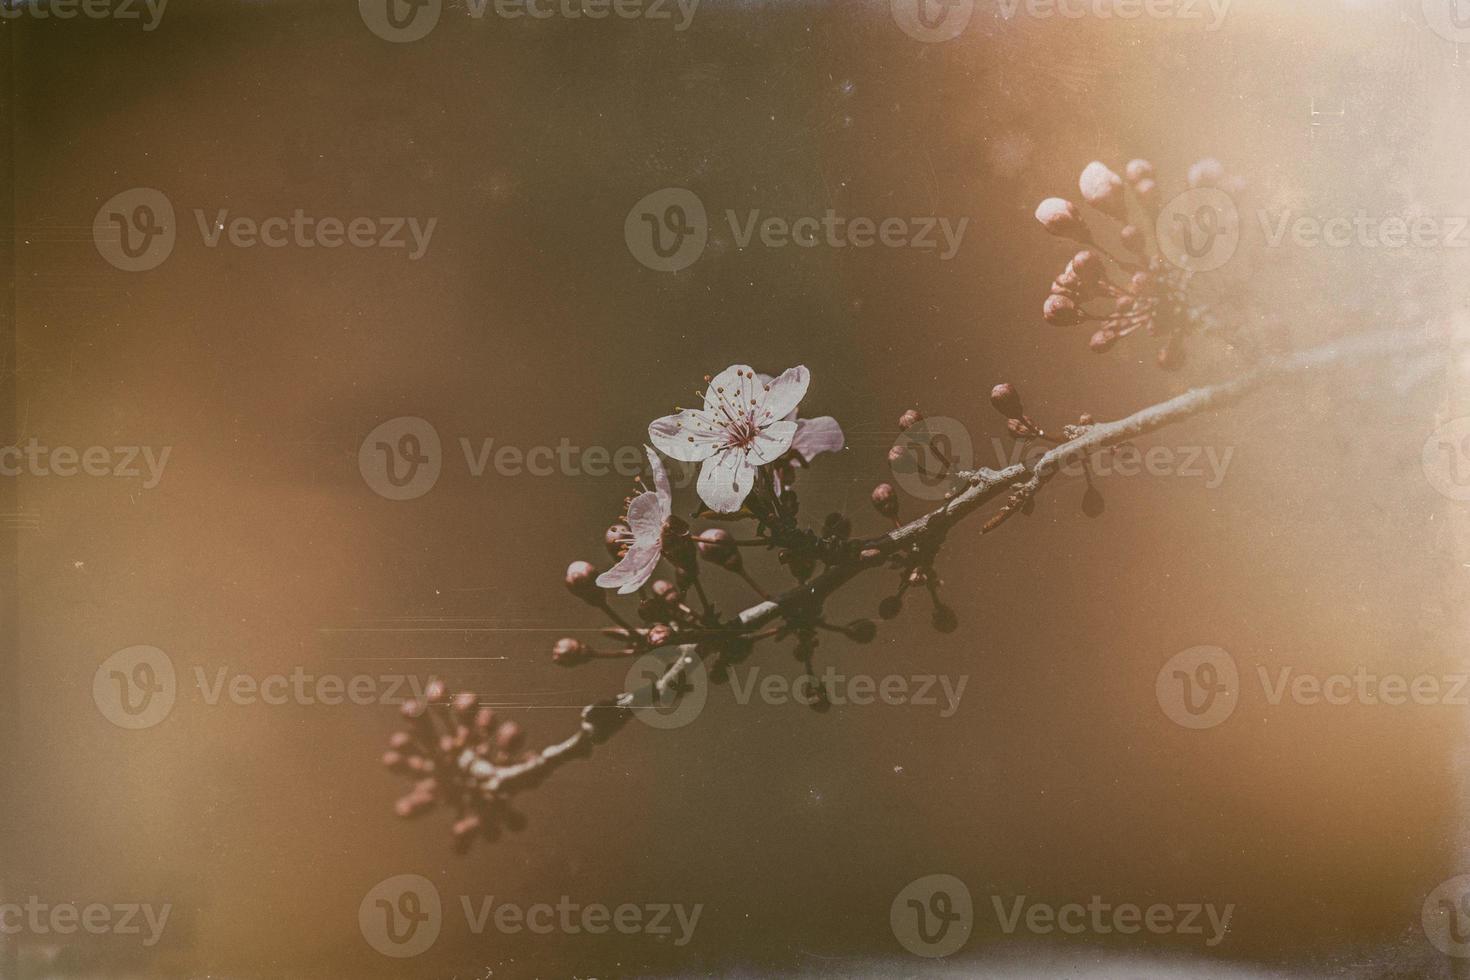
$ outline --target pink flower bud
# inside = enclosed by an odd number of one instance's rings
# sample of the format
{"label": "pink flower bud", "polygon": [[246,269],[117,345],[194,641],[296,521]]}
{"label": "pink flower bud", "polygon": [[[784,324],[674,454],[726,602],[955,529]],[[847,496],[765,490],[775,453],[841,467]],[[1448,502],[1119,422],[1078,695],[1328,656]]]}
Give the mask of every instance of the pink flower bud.
{"label": "pink flower bud", "polygon": [[496,735],[496,746],[501,752],[513,753],[519,750],[524,742],[524,733],[519,725],[513,721],[506,721],[500,727]]}
{"label": "pink flower bud", "polygon": [[447,704],[449,700],[447,687],[442,680],[433,679],[426,686],[424,692],[424,698],[430,704],[438,705]]}
{"label": "pink flower bud", "polygon": [[1068,265],[1082,282],[1093,283],[1101,281],[1106,273],[1106,267],[1101,257],[1095,251],[1084,249],[1076,253]]}
{"label": "pink flower bud", "polygon": [[901,431],[906,431],[923,420],[922,414],[916,409],[911,408],[905,411],[900,417],[898,421],[898,426]]}
{"label": "pink flower bud", "polygon": [[1091,243],[1091,235],[1077,206],[1071,202],[1060,198],[1048,198],[1039,205],[1035,213],[1036,219],[1041,223],[1048,233],[1086,243]]}
{"label": "pink flower bud", "polygon": [[1155,178],[1155,169],[1149,160],[1139,158],[1129,161],[1125,168],[1125,176],[1130,184],[1136,185],[1142,180]]}
{"label": "pink flower bud", "polygon": [[569,666],[582,662],[586,659],[587,647],[581,642],[571,637],[564,637],[557,640],[552,649],[552,657],[554,662],[560,665]]}
{"label": "pink flower bud", "polygon": [[480,829],[482,824],[481,819],[478,815],[470,814],[456,821],[452,826],[452,834],[456,840],[463,841],[473,837]]}
{"label": "pink flower bud", "polygon": [[1122,244],[1130,251],[1139,256],[1146,256],[1147,246],[1147,238],[1144,232],[1136,226],[1131,224],[1123,227],[1120,233]]}
{"label": "pink flower bud", "polygon": [[613,558],[621,558],[627,529],[626,523],[618,522],[609,527],[605,533],[605,545],[608,552]]}
{"label": "pink flower bud", "polygon": [[1146,177],[1134,186],[1136,196],[1146,212],[1152,215],[1156,215],[1159,209],[1158,189],[1155,180]]}
{"label": "pink flower bud", "polygon": [[897,517],[899,510],[899,504],[896,492],[889,483],[881,483],[874,488],[871,495],[872,503],[879,514],[886,518],[893,519]]}
{"label": "pink flower bud", "polygon": [[1046,321],[1055,325],[1064,327],[1076,325],[1080,321],[1081,315],[1075,303],[1069,298],[1063,295],[1053,294],[1048,297],[1044,304],[1043,311],[1043,317]]}
{"label": "pink flower bud", "polygon": [[1111,349],[1118,338],[1116,334],[1110,330],[1106,329],[1096,331],[1090,341],[1089,345],[1091,350],[1097,353],[1104,353]]}
{"label": "pink flower bud", "polygon": [[647,641],[651,647],[660,647],[666,645],[673,636],[673,630],[669,625],[661,623],[651,627],[647,635]]}
{"label": "pink flower bud", "polygon": [[700,556],[711,563],[733,570],[741,566],[740,554],[729,532],[723,528],[712,528],[701,533],[698,548]]}
{"label": "pink flower bud", "polygon": [[659,579],[654,581],[651,588],[654,596],[666,603],[676,606],[681,600],[681,596],[676,586],[671,581]]}
{"label": "pink flower bud", "polygon": [[596,603],[601,601],[603,597],[595,582],[597,574],[596,569],[589,563],[585,561],[574,561],[568,566],[565,577],[565,584],[572,594],[586,601]]}
{"label": "pink flower bud", "polygon": [[476,707],[478,703],[478,697],[474,692],[464,691],[456,694],[453,699],[451,707],[456,715],[467,717]]}
{"label": "pink flower bud", "polygon": [[1104,164],[1095,160],[1084,169],[1079,179],[1079,188],[1085,202],[1121,222],[1127,220],[1126,201],[1122,179]]}
{"label": "pink flower bud", "polygon": [[1008,419],[1021,420],[1024,416],[1024,409],[1019,395],[1014,386],[1008,383],[1003,383],[995,386],[991,393],[990,399],[993,407]]}
{"label": "pink flower bud", "polygon": [[1213,158],[1206,158],[1198,161],[1191,167],[1188,173],[1188,183],[1191,188],[1216,187],[1221,182],[1225,175],[1224,167],[1219,161]]}
{"label": "pink flower bud", "polygon": [[889,449],[887,455],[887,459],[890,465],[896,464],[905,457],[907,450],[905,446],[896,444]]}

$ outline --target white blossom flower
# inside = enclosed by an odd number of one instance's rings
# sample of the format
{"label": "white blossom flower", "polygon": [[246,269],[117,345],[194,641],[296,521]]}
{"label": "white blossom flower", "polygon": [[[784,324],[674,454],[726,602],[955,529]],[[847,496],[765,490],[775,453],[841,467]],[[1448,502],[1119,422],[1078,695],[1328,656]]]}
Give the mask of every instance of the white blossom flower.
{"label": "white blossom flower", "polygon": [[595,585],[607,589],[617,589],[620,595],[635,592],[648,581],[661,558],[664,527],[672,512],[672,495],[668,478],[661,460],[651,448],[645,446],[655,490],[638,494],[629,503],[625,519],[626,527],[619,529],[620,560],[612,568],[598,576]]}
{"label": "white blossom flower", "polygon": [[[845,446],[845,435],[834,417],[827,416],[804,419],[798,417],[799,411],[794,408],[782,421],[795,421],[798,426],[788,450],[799,457],[802,464],[809,464],[818,455],[825,452],[840,452]],[[759,373],[758,377],[764,386],[770,384],[773,379],[768,375]]]}
{"label": "white blossom flower", "polygon": [[649,425],[650,440],[660,451],[678,461],[703,463],[697,487],[700,498],[714,511],[724,513],[738,512],[754,485],[756,467],[775,462],[790,448],[798,427],[790,418],[807,390],[810,374],[803,365],[788,370],[770,383],[763,383],[751,367],[739,363],[728,368],[711,380],[704,395],[704,409],[682,409]]}

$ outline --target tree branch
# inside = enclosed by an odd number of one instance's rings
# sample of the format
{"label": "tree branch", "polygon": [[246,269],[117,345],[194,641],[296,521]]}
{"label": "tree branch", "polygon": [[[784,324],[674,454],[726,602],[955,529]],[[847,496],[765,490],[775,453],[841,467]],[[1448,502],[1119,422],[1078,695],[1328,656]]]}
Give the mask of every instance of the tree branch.
{"label": "tree branch", "polygon": [[[924,554],[928,561],[952,526],[998,498],[1010,494],[1009,510],[1029,500],[1064,469],[1082,463],[1098,452],[1200,414],[1228,406],[1269,383],[1290,379],[1313,379],[1327,372],[1368,360],[1428,355],[1448,346],[1445,334],[1424,329],[1378,332],[1341,339],[1306,351],[1272,359],[1229,381],[1197,388],[1114,421],[1074,427],[1075,436],[1051,449],[1031,464],[1016,464],[1000,470],[984,468],[956,474],[966,487],[939,507],[883,535],[862,542],[855,558],[832,565],[808,582],[744,610],[727,627],[705,641],[672,646],[675,655],[662,675],[644,689],[623,692],[583,708],[576,732],[512,764],[497,764],[467,748],[457,755],[457,767],[488,800],[502,800],[537,783],[572,758],[590,754],[593,745],[610,737],[641,707],[675,696],[694,665],[715,661],[731,643],[749,642],[749,634],[777,620],[793,627],[816,622],[825,599],[859,574],[909,554]],[[1000,526],[994,519],[984,530]]]}

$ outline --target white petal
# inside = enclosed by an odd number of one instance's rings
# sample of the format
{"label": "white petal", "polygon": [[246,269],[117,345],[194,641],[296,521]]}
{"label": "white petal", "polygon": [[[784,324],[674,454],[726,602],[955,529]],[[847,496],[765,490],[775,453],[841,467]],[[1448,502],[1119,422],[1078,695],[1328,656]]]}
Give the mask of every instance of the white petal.
{"label": "white petal", "polygon": [[650,465],[650,469],[663,519],[666,519],[672,512],[672,497],[670,484],[666,470],[659,456],[651,447],[645,446],[645,451]]}
{"label": "white petal", "polygon": [[656,492],[644,492],[635,497],[629,505],[627,513],[628,524],[634,538],[634,543],[631,550],[641,549],[650,545],[658,545],[662,537],[663,525],[667,515],[661,508],[661,503]]}
{"label": "white petal", "polygon": [[790,447],[800,423],[789,421],[776,421],[768,424],[758,432],[749,449],[751,458],[755,464],[767,464],[779,459]]}
{"label": "white petal", "polygon": [[705,462],[702,468],[697,486],[698,494],[708,507],[719,513],[732,513],[738,511],[753,487],[756,467],[746,459],[746,453],[739,450],[724,450]]}
{"label": "white petal", "polygon": [[614,567],[598,576],[595,585],[607,589],[616,588],[620,594],[626,594],[636,591],[650,578],[659,561],[661,548],[656,545],[650,548],[631,548]]}
{"label": "white petal", "polygon": [[737,364],[729,367],[714,377],[705,391],[705,413],[713,420],[724,420],[734,416],[747,414],[750,410],[752,398],[757,398],[762,386],[757,383],[754,370],[747,365]]}
{"label": "white petal", "polygon": [[686,409],[677,414],[660,418],[649,425],[649,437],[654,446],[673,459],[688,462],[700,462],[708,458],[724,444],[727,435],[720,426],[716,425],[702,412]]}
{"label": "white petal", "polygon": [[757,424],[763,424],[766,419],[777,420],[785,419],[796,411],[798,405],[806,393],[810,379],[809,371],[803,366],[789,369],[771,383],[766,394],[762,412],[756,417]]}
{"label": "white petal", "polygon": [[845,437],[839,425],[833,417],[819,417],[817,418],[798,420],[797,429],[790,448],[808,462],[821,453],[842,451],[845,444]]}

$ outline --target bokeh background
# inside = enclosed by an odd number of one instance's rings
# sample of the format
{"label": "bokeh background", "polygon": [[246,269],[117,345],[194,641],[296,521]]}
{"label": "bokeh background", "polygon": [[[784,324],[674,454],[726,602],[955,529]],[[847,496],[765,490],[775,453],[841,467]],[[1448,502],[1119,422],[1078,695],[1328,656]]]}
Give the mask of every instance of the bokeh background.
{"label": "bokeh background", "polygon": [[[3,884],[8,900],[172,904],[164,938],[17,935],[7,942],[6,976],[250,977],[982,974],[1101,975],[1114,958],[1282,976],[1450,975],[1419,927],[1424,896],[1462,867],[1464,707],[1268,705],[1254,672],[1463,672],[1462,562],[1443,534],[1464,513],[1425,481],[1419,452],[1447,398],[1446,373],[1353,372],[1316,386],[1281,388],[1148,441],[1233,452],[1226,480],[1104,477],[1105,515],[1083,517],[1080,481],[1056,482],[1029,517],[981,540],[978,524],[956,530],[940,568],[961,629],[937,633],[921,595],[867,647],[826,639],[817,662],[851,673],[968,677],[959,712],[886,704],[818,712],[713,693],[698,723],[669,733],[634,727],[522,800],[526,829],[460,857],[441,814],[405,824],[390,809],[406,785],[376,762],[396,721],[393,707],[207,703],[194,674],[409,674],[475,689],[544,741],[570,733],[579,706],[620,689],[626,664],[554,667],[550,642],[602,622],[559,584],[569,559],[603,560],[601,535],[629,487],[625,477],[471,475],[459,445],[637,447],[647,426],[728,363],[811,368],[805,411],[839,418],[850,444],[801,480],[809,519],[843,508],[868,532],[882,527],[867,503],[905,407],[961,420],[985,465],[1004,429],[983,393],[1011,380],[1041,421],[1117,416],[1241,368],[1237,354],[1197,343],[1182,373],[1159,372],[1146,342],[1092,355],[1084,334],[1042,324],[1040,301],[1069,253],[1030,217],[1040,198],[1071,193],[1085,163],[1151,157],[1171,194],[1194,159],[1215,155],[1250,183],[1241,254],[1204,285],[1272,343],[1301,347],[1355,330],[1451,322],[1463,311],[1464,251],[1267,248],[1254,211],[1470,214],[1464,179],[1470,52],[1429,29],[1419,3],[1235,1],[1218,32],[1180,21],[1016,17],[983,0],[957,39],[923,44],[899,29],[887,3],[704,1],[686,31],[667,21],[473,18],[452,2],[429,37],[401,45],[374,36],[351,3],[174,0],[153,32],[115,19],[0,23],[6,69],[9,444],[171,446],[163,480],[23,476],[8,480]],[[1228,938],[1005,935],[989,898],[1085,903],[1095,893],[1115,902],[1236,904]],[[703,903],[695,939],[470,934],[460,895],[514,902]],[[957,256],[905,249],[736,248],[723,213],[969,218]],[[266,216],[436,217],[430,250],[206,247],[193,213]],[[936,963],[908,955],[889,929],[889,902],[915,877],[955,874],[977,899],[976,931],[962,952]],[[1171,655],[1201,643],[1230,650],[1247,680],[1236,714],[1209,732],[1179,728],[1158,707],[1154,676]],[[381,957],[359,931],[358,903],[377,882],[404,873],[433,880],[450,913],[435,947],[410,961]],[[645,269],[623,239],[629,208],[662,187],[691,188],[715,216],[708,249],[677,275]],[[115,651],[141,643],[165,650],[179,673],[178,699],[165,721],[137,732],[113,726],[93,703],[93,673]],[[177,211],[178,243],[159,268],[124,273],[100,257],[91,223],[105,200],[136,186],[160,190]],[[362,478],[357,450],[371,429],[400,415],[428,419],[445,445],[439,482],[414,501],[384,500]],[[871,616],[893,580],[863,578],[832,604],[835,619]],[[794,678],[801,669],[784,648],[770,648],[753,663]],[[715,587],[730,608],[750,597],[734,580]]]}

